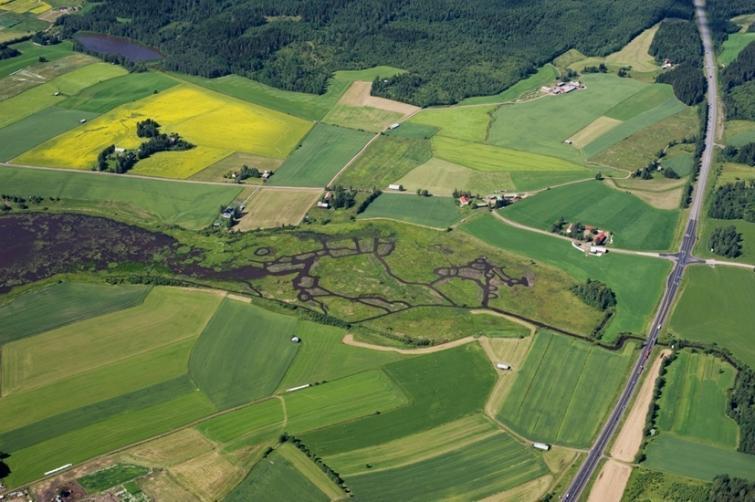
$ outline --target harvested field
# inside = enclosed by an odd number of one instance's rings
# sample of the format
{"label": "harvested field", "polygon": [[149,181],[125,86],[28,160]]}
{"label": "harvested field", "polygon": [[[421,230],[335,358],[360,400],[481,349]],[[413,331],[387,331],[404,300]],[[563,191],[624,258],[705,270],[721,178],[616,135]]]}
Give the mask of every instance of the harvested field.
{"label": "harvested field", "polygon": [[235,228],[241,231],[290,225],[298,225],[312,206],[318,201],[321,195],[321,190],[273,189],[262,188],[251,196],[247,203],[243,216]]}
{"label": "harvested field", "polygon": [[98,62],[97,58],[84,54],[75,53],[64,57],[43,63],[32,64],[25,68],[21,69],[6,77],[0,80],[0,100],[7,99],[20,93],[28,89],[44,83],[59,76],[83,66]]}
{"label": "harvested field", "polygon": [[608,460],[599,472],[588,497],[586,502],[620,502],[632,471],[632,467],[613,460]]}
{"label": "harvested field", "polygon": [[68,56],[72,54],[72,42],[68,41],[64,41],[59,44],[43,46],[37,45],[30,41],[26,41],[19,44],[14,44],[14,48],[20,51],[21,55],[0,61],[0,77],[6,77],[17,71],[30,66],[38,62],[40,56],[44,57],[50,62]]}
{"label": "harvested field", "polygon": [[219,500],[244,478],[245,472],[240,466],[235,465],[220,452],[212,451],[173,466],[168,469],[175,479],[189,491],[197,495],[203,500]]}
{"label": "harvested field", "polygon": [[375,108],[399,114],[405,116],[420,110],[419,107],[405,103],[400,102],[379,97],[371,96],[371,91],[372,81],[367,81],[355,80],[349,87],[339,100],[338,104],[354,107],[368,107]]}
{"label": "harvested field", "polygon": [[575,147],[581,149],[605,133],[621,124],[623,121],[607,116],[600,116],[586,127],[578,132],[573,136],[570,139]]}
{"label": "harvested field", "polygon": [[399,179],[416,167],[428,161],[432,156],[430,141],[422,138],[417,138],[390,136],[381,135],[378,139],[371,143],[367,149],[337,178],[336,182],[345,186],[351,186],[368,189],[373,188],[383,188]]}
{"label": "harvested field", "polygon": [[485,502],[519,502],[525,500],[539,500],[546,492],[553,482],[553,476],[547,475],[519,485],[515,487],[482,499]]}
{"label": "harvested field", "polygon": [[140,486],[149,497],[153,500],[177,500],[191,502],[199,502],[200,499],[180,485],[167,471],[162,471],[147,478],[140,483]]}
{"label": "harvested field", "polygon": [[657,24],[652,27],[645,30],[635,37],[625,46],[620,50],[607,56],[605,61],[610,64],[614,64],[622,66],[631,66],[633,71],[642,72],[652,72],[658,70],[654,57],[649,54],[650,46],[660,24]]}
{"label": "harvested field", "polygon": [[451,196],[454,190],[462,190],[474,193],[485,193],[512,188],[514,185],[510,174],[503,172],[482,172],[437,158],[432,158],[427,162],[417,167],[395,182],[405,187],[407,191],[415,191],[419,189],[427,189],[430,193],[440,196]]}
{"label": "harvested field", "polygon": [[480,344],[485,350],[492,364],[503,362],[512,366],[510,370],[500,373],[495,386],[486,404],[485,413],[489,416],[494,417],[505,401],[521,371],[535,336],[534,335],[524,338],[509,338],[481,339]]}
{"label": "harvested field", "polygon": [[675,180],[671,179],[644,180],[640,179],[632,178],[625,179],[607,178],[607,184],[616,188],[617,190],[627,192],[653,207],[662,210],[673,211],[679,209],[683,188],[686,182],[684,179]]}
{"label": "harvested field", "polygon": [[661,353],[653,362],[647,373],[645,380],[639,390],[629,413],[610,450],[610,456],[622,462],[633,463],[639,450],[644,436],[644,430],[649,408],[652,403],[654,387],[660,371],[662,359],[671,353],[667,350]]}
{"label": "harvested field", "polygon": [[275,450],[292,465],[300,473],[305,477],[332,500],[348,499],[348,495],[325,474],[318,465],[292,444],[288,443],[282,445]]}
{"label": "harvested field", "polygon": [[[249,167],[255,167],[261,171],[267,170],[274,171],[284,162],[282,160],[241,152],[237,152],[227,156],[190,177],[192,180],[205,181],[225,181],[229,182],[232,181],[223,176],[232,171],[238,171],[245,165]],[[248,178],[242,182],[246,185],[260,185],[264,182],[259,178]]]}
{"label": "harvested field", "polygon": [[157,439],[138,445],[128,450],[124,454],[127,459],[139,464],[157,467],[167,467],[182,463],[210,452],[213,450],[213,444],[194,428],[186,428]]}
{"label": "harvested field", "polygon": [[402,114],[371,107],[356,107],[340,104],[336,104],[332,110],[324,117],[323,122],[347,128],[376,133],[383,131],[391,124],[395,123],[403,118]]}

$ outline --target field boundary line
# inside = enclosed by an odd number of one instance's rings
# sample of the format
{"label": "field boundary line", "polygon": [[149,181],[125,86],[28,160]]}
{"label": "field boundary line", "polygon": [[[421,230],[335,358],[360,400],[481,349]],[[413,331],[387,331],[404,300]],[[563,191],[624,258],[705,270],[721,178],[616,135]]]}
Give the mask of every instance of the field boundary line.
{"label": "field boundary line", "polygon": [[366,150],[366,149],[382,135],[382,132],[378,132],[345,164],[327,184],[327,186],[332,186],[338,177],[356,161]]}
{"label": "field boundary line", "polygon": [[384,352],[394,352],[406,355],[418,355],[434,353],[458,347],[478,340],[474,336],[469,336],[442,344],[432,346],[413,349],[404,349],[396,347],[383,346],[355,340],[352,333],[348,333],[340,340],[343,344],[355,347]]}
{"label": "field boundary line", "polygon": [[537,327],[533,324],[519,318],[505,314],[505,313],[483,308],[478,308],[474,309],[470,309],[470,313],[474,315],[491,315],[503,318],[508,320],[514,323],[519,324],[525,327],[530,330],[530,335],[534,335],[537,331]]}
{"label": "field boundary line", "polygon": [[435,231],[441,232],[445,232],[446,228],[435,227],[428,225],[402,220],[395,218],[386,217],[382,216],[374,216],[372,217],[363,217],[358,219],[362,221],[374,221],[379,220],[395,222],[403,224],[413,225],[419,227],[424,228]]}

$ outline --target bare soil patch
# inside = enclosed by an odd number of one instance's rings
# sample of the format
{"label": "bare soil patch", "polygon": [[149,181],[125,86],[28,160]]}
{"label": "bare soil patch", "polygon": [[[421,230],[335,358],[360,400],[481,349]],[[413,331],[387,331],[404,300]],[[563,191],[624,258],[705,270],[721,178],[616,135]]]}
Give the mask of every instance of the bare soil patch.
{"label": "bare soil patch", "polygon": [[628,416],[611,449],[610,453],[613,458],[625,462],[633,462],[636,455],[641,445],[648,410],[652,401],[653,389],[660,370],[662,359],[668,355],[669,351],[665,350],[658,356],[649,369],[648,374],[640,389]]}
{"label": "bare soil patch", "polygon": [[625,464],[612,460],[608,460],[600,472],[593,486],[589,496],[586,502],[619,502],[622,498],[627,483],[631,473],[632,468]]}
{"label": "bare soil patch", "polygon": [[290,190],[277,190],[261,189],[249,199],[244,215],[239,222],[236,228],[241,231],[263,228],[270,228],[285,225],[298,225],[312,206],[316,203],[320,196],[320,191]]}
{"label": "bare soil patch", "polygon": [[355,340],[352,334],[346,334],[342,340],[344,344],[356,347],[387,352],[395,352],[403,354],[428,354],[450,349],[456,347],[475,341],[475,338],[471,336],[463,338],[446,343],[427,347],[412,349],[403,349],[394,347],[377,345]]}
{"label": "bare soil patch", "polygon": [[339,104],[358,107],[363,106],[381,109],[382,110],[400,113],[406,116],[417,112],[419,108],[413,105],[378,97],[370,96],[372,83],[367,81],[354,81],[351,85],[339,100]]}
{"label": "bare soil patch", "polygon": [[680,202],[685,180],[652,180],[652,181],[633,179],[610,179],[609,184],[613,184],[615,188],[628,192],[634,195],[650,205],[659,209],[673,210],[678,208]]}
{"label": "bare soil patch", "polygon": [[483,502],[510,502],[526,500],[539,500],[545,493],[553,480],[552,475],[546,475],[515,487],[511,489],[491,496],[483,499]]}

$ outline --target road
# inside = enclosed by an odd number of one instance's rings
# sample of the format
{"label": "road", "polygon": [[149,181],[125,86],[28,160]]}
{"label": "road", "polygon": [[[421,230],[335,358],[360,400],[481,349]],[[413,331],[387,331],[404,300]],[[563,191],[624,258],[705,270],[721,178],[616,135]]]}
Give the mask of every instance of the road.
{"label": "road", "polygon": [[718,112],[718,94],[715,58],[705,10],[704,0],[695,0],[696,19],[704,48],[705,73],[708,80],[708,112],[705,148],[702,155],[699,177],[693,195],[684,236],[679,251],[676,255],[674,268],[668,278],[664,294],[652,323],[649,336],[632,370],[628,381],[608,419],[580,468],[561,499],[565,502],[578,500],[583,490],[593,475],[607,445],[616,429],[641,377],[645,364],[653,349],[673,303],[685,269],[689,261],[697,261],[691,256],[696,239],[696,232],[712,161]]}

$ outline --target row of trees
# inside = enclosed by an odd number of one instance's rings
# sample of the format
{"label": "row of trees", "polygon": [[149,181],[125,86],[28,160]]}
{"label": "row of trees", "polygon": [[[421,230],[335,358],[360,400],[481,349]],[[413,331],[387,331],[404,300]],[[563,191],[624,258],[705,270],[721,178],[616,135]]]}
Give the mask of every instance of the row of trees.
{"label": "row of trees", "polygon": [[742,181],[726,184],[717,188],[714,194],[708,213],[709,217],[721,219],[743,219],[750,222],[755,222],[755,179],[748,182]]}
{"label": "row of trees", "polygon": [[742,251],[742,234],[738,232],[735,226],[732,225],[724,227],[718,227],[713,231],[709,240],[709,246],[712,252],[715,254],[729,258],[735,258],[741,255]]}
{"label": "row of trees", "polygon": [[740,435],[739,450],[746,453],[755,454],[755,372],[750,368],[747,367],[739,369],[734,387],[730,394],[727,412],[738,424],[740,429]]}
{"label": "row of trees", "polygon": [[317,93],[323,93],[334,70],[388,65],[408,70],[403,75],[381,75],[373,93],[421,105],[454,103],[470,95],[497,94],[571,47],[598,57],[616,51],[642,30],[667,17],[691,18],[692,4],[682,0],[654,0],[620,3],[610,0],[535,0],[524,2],[445,0],[388,1],[364,0],[271,0],[212,2],[145,0],[102,0],[78,15],[66,16],[58,21],[66,37],[83,30],[129,37],[160,50],[164,57],[160,64],[165,68],[210,77],[233,73],[243,74],[284,89]]}

